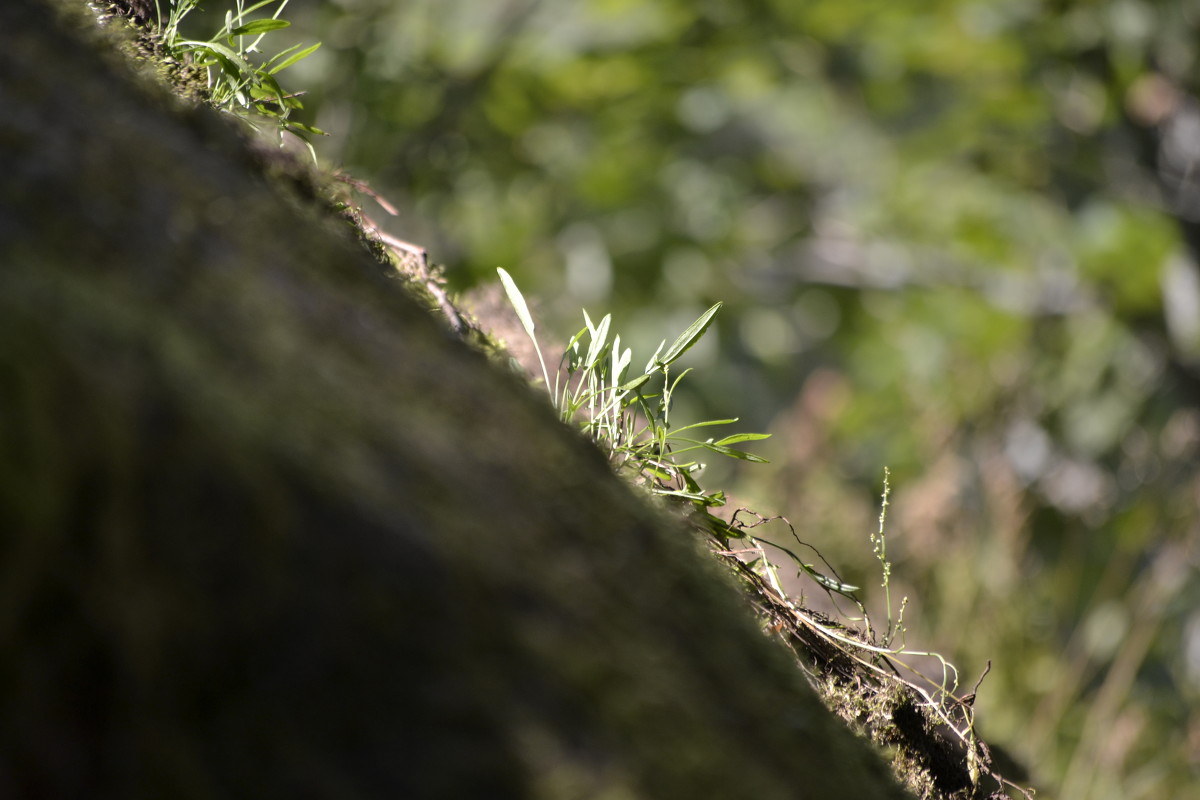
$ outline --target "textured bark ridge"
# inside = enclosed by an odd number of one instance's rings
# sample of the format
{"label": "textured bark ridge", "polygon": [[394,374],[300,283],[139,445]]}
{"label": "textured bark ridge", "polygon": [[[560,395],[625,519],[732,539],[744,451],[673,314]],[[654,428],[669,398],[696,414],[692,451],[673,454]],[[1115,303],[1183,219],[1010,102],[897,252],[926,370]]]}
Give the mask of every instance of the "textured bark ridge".
{"label": "textured bark ridge", "polygon": [[614,479],[596,452],[565,430],[529,391],[453,339],[332,222],[282,193],[254,169],[241,141],[210,114],[181,111],[145,93],[35,0],[0,2],[0,712],[0,797],[692,798],[903,798],[877,757],[822,707],[782,651],[760,635],[739,597],[679,528]]}

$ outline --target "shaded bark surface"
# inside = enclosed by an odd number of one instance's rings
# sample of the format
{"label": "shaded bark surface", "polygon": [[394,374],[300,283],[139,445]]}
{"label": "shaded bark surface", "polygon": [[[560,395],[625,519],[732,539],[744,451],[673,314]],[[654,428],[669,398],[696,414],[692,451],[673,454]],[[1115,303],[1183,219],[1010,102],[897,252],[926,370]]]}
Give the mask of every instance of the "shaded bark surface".
{"label": "shaded bark surface", "polygon": [[451,338],[330,221],[265,181],[237,137],[210,114],[182,111],[142,90],[35,0],[4,0],[0,10],[0,453],[0,797],[674,798],[903,798],[879,760],[822,708],[784,653],[758,633],[744,603],[679,527],[618,482],[594,450],[565,430],[526,388]]}

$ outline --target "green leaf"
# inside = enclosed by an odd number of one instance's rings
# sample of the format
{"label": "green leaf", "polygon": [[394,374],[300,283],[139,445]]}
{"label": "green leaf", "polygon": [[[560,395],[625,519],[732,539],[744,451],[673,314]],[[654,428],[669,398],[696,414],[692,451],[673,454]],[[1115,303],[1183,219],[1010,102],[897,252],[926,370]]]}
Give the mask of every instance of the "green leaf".
{"label": "green leaf", "polygon": [[673,394],[677,388],[682,379],[694,369],[689,367],[679,374],[672,383],[668,391],[669,394]]}
{"label": "green leaf", "polygon": [[616,388],[618,392],[625,392],[632,391],[638,388],[648,381],[651,376],[646,374],[644,374]]}
{"label": "green leaf", "polygon": [[619,382],[622,378],[631,360],[631,349],[627,348],[622,352],[620,345],[620,335],[615,335],[612,352],[611,379],[613,383]]}
{"label": "green leaf", "polygon": [[659,488],[654,490],[654,494],[660,496],[677,497],[693,501],[699,505],[706,508],[723,506],[727,502],[723,492],[715,492],[711,494],[706,494],[696,491],[674,490],[667,490]]}
{"label": "green leaf", "polygon": [[[243,8],[236,18],[232,17],[231,13],[227,12],[226,19],[226,26],[224,30],[229,30],[232,26],[234,19],[240,22],[241,20],[262,8],[280,1],[281,0],[261,0],[261,1],[247,8]],[[282,7],[276,10],[275,15],[278,15],[283,10]]]}
{"label": "green leaf", "polygon": [[534,333],[535,328],[533,320],[523,296],[508,272],[502,268],[496,268],[507,296],[528,336],[534,345],[542,371],[547,391],[551,391],[551,383],[544,359]]}
{"label": "green leaf", "polygon": [[220,62],[225,69],[233,75],[240,76],[252,75],[254,71],[248,62],[240,55],[231,49],[216,42],[202,42],[190,40],[185,40],[179,43],[181,47],[207,54]]}
{"label": "green leaf", "polygon": [[703,427],[729,424],[737,422],[739,418],[729,418],[731,419],[713,420],[694,423],[678,428],[674,430],[674,434],[678,434],[691,429]]}
{"label": "green leaf", "polygon": [[703,442],[698,444],[702,447],[708,450],[737,459],[753,463],[770,463],[767,459],[739,450],[727,447],[716,443]]}
{"label": "green leaf", "polygon": [[581,363],[581,359],[579,343],[583,336],[588,330],[585,328],[576,333],[568,343],[560,360],[560,366],[565,363],[566,368],[569,375],[573,375],[578,369]]}
{"label": "green leaf", "polygon": [[724,446],[745,441],[756,441],[770,438],[771,434],[753,433],[742,433],[729,436],[714,443],[719,446]]}
{"label": "green leaf", "polygon": [[711,307],[680,335],[661,358],[655,357],[655,363],[662,366],[668,366],[680,357],[702,337],[723,305],[721,301]]}
{"label": "green leaf", "polygon": [[280,106],[280,95],[277,93],[266,84],[259,84],[250,86],[250,93],[252,98],[258,101],[269,102]]}
{"label": "green leaf", "polygon": [[858,591],[860,587],[845,583],[840,582],[821,573],[812,568],[808,565],[800,564],[808,575],[819,584],[828,589],[837,593],[845,595]]}
{"label": "green leaf", "polygon": [[842,582],[829,577],[819,572],[811,565],[804,562],[791,550],[779,544],[763,538],[751,536],[747,538],[752,542],[763,542],[785,553],[799,569],[825,588],[853,599],[851,593],[857,591],[860,587]]}
{"label": "green leaf", "polygon": [[664,482],[669,481],[673,478],[673,473],[655,466],[645,465],[643,467],[643,471]]}
{"label": "green leaf", "polygon": [[708,527],[711,533],[723,541],[730,539],[742,539],[747,537],[745,532],[714,516],[706,514],[703,521]]}
{"label": "green leaf", "polygon": [[524,297],[507,271],[502,268],[497,268],[498,275],[510,303],[513,307],[527,335],[533,340],[535,326]]}
{"label": "green leaf", "polygon": [[[611,323],[611,315],[606,313],[597,328],[592,329],[592,339],[584,363],[585,369],[592,369],[603,353]],[[587,317],[585,311],[585,320],[591,329],[591,321]]]}
{"label": "green leaf", "polygon": [[289,21],[280,19],[260,19],[238,26],[230,31],[230,36],[254,35],[290,27],[291,23]]}
{"label": "green leaf", "polygon": [[[275,74],[293,65],[309,56],[322,46],[319,42],[294,54],[274,66],[270,66],[269,71],[270,74]],[[284,51],[284,53],[280,53],[276,58],[283,55],[289,51]]]}
{"label": "green leaf", "polygon": [[304,133],[322,136],[330,135],[321,129],[302,123],[289,120],[286,123],[286,127],[290,130],[294,129]]}
{"label": "green leaf", "polygon": [[263,68],[267,69],[300,48],[302,44],[298,43],[280,51],[263,63]]}
{"label": "green leaf", "polygon": [[262,90],[263,87],[272,94],[275,100],[282,105],[286,105],[284,98],[285,93],[274,77],[269,74],[263,73],[259,73],[259,81],[258,85],[252,88],[252,95],[254,89]]}
{"label": "green leaf", "polygon": [[644,374],[651,374],[661,368],[661,364],[659,357],[667,341],[662,340],[644,370]]}

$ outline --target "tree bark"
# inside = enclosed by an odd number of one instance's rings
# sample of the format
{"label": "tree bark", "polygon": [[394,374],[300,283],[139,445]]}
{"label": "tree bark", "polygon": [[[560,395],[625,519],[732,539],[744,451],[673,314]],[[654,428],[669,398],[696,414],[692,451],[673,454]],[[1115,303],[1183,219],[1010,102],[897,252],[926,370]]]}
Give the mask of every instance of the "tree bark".
{"label": "tree bark", "polygon": [[266,180],[238,136],[212,113],[183,110],[149,92],[41,2],[0,2],[0,515],[0,795],[7,797],[694,798],[904,798],[875,754],[823,708],[784,652],[760,634],[744,602],[681,527],[614,478],[596,451],[557,423],[546,403],[452,338],[327,217]]}

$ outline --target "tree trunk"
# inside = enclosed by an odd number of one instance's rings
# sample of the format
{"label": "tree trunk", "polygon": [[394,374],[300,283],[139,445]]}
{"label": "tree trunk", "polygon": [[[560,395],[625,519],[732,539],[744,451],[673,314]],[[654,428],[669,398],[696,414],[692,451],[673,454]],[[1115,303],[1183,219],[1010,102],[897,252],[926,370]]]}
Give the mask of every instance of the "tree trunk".
{"label": "tree trunk", "polygon": [[41,2],[0,2],[0,704],[0,795],[5,797],[696,798],[904,798],[875,754],[824,710],[782,650],[760,635],[743,601],[682,528],[615,479],[594,449],[556,423],[546,404],[450,336],[328,218],[265,179],[242,141],[214,113],[180,110],[142,86]]}

